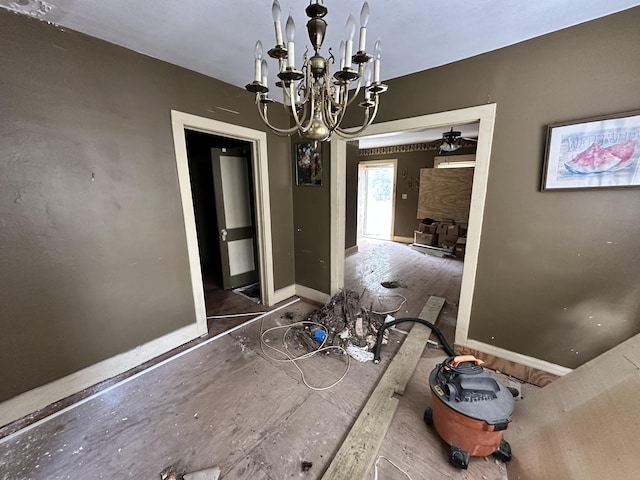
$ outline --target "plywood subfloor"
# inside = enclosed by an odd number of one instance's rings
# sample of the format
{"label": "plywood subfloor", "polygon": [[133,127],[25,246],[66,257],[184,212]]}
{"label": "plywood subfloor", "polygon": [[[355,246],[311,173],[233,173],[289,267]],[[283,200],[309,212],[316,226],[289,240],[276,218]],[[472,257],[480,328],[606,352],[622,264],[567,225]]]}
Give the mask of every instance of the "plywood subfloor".
{"label": "plywood subfloor", "polygon": [[[392,332],[380,365],[353,363],[345,380],[330,390],[312,391],[301,382],[301,373],[291,365],[266,358],[261,351],[259,340],[261,328],[303,319],[316,307],[304,302],[298,302],[255,323],[197,348],[108,390],[86,402],[45,421],[0,440],[0,470],[2,479],[158,479],[160,471],[172,464],[185,473],[218,465],[222,470],[221,479],[283,480],[289,478],[317,479],[321,477],[391,358],[405,337],[402,333]],[[444,357],[440,350],[427,349],[400,401],[399,410],[380,451],[410,472],[414,480],[438,478],[501,478],[502,470],[492,461],[476,460],[465,474],[447,465],[445,447],[421,420],[424,408],[429,405],[426,378],[433,364]],[[407,246],[381,242],[361,251],[361,262],[347,261],[348,286],[382,294],[390,291],[376,285],[385,280],[407,281],[407,288],[396,290],[408,299],[400,314],[417,316],[430,294],[447,297],[446,307],[456,310],[459,287],[451,276],[461,272],[461,262],[422,255],[405,260],[393,250],[400,247],[402,254],[412,251]],[[308,382],[317,386],[327,385],[341,376],[346,358],[320,355],[301,364]],[[387,465],[382,464],[383,479],[404,478]],[[314,465],[304,473],[301,467],[302,460]],[[271,344],[280,343],[280,335],[274,332]]]}
{"label": "plywood subfloor", "polygon": [[636,335],[533,394],[523,402],[515,413],[516,428],[508,430],[505,435],[513,447],[521,451],[508,466],[510,477],[514,480],[632,479],[640,477],[640,448],[637,442],[637,437],[640,430],[640,417],[637,411],[637,397],[640,390],[640,335]]}

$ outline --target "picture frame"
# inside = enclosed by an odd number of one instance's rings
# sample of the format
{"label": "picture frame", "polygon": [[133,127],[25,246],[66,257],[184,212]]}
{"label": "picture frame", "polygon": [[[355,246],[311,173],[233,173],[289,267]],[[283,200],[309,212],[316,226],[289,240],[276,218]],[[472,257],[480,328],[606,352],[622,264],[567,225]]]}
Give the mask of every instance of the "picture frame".
{"label": "picture frame", "polygon": [[541,190],[546,191],[589,189],[640,187],[640,110],[548,125]]}
{"label": "picture frame", "polygon": [[294,157],[296,176],[296,186],[322,186],[322,159],[321,142],[316,145],[313,142],[300,142],[294,144]]}

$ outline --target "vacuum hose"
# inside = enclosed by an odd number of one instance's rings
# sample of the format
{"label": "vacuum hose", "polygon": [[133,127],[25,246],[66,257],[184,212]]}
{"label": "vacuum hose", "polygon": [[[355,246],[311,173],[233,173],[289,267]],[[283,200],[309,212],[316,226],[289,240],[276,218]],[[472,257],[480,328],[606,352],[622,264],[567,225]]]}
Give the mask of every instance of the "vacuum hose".
{"label": "vacuum hose", "polygon": [[428,327],[436,334],[447,355],[451,356],[455,356],[455,353],[444,337],[441,331],[434,325],[430,322],[419,318],[411,318],[400,318],[384,324],[378,331],[374,354],[374,363],[379,363],[381,358],[381,352],[383,336],[386,329],[395,325],[406,322],[410,322],[419,323]]}

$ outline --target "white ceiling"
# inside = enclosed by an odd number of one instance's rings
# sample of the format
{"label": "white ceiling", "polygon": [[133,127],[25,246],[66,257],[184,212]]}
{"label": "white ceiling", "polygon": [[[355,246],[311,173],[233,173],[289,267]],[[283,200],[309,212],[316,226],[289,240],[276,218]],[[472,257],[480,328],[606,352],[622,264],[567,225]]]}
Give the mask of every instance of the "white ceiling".
{"label": "white ceiling", "polygon": [[401,145],[407,145],[421,143],[427,143],[442,139],[442,134],[447,131],[452,127],[455,131],[459,131],[462,138],[470,138],[477,139],[479,131],[479,122],[469,124],[425,129],[420,129],[398,132],[375,135],[365,135],[358,138],[360,148],[362,149]]}
{"label": "white ceiling", "polygon": [[[241,87],[253,80],[253,59],[255,43],[260,38],[266,51],[276,43],[271,16],[271,0],[28,0],[0,0],[0,6],[64,27],[78,31]],[[381,73],[382,81],[460,60],[639,5],[640,0],[480,0],[453,2],[449,0],[368,0],[371,12],[368,28],[367,51],[371,52],[376,39],[381,38],[383,52]],[[325,19],[329,25],[322,54],[331,46],[335,53],[344,34],[346,18],[352,12],[358,23],[362,0],[323,0],[329,11]],[[307,45],[305,8],[307,1],[280,0],[283,16],[282,25],[290,13],[296,22],[296,56],[299,62]],[[275,63],[271,63],[271,71],[275,71]]]}

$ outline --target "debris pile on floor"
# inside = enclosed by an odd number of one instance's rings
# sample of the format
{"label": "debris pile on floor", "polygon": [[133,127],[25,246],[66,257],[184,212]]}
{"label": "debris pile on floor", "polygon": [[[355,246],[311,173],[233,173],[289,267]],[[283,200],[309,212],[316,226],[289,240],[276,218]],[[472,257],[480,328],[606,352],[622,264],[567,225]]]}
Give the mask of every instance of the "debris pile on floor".
{"label": "debris pile on floor", "polygon": [[[308,316],[307,321],[313,322],[323,325],[326,329],[326,337],[325,346],[341,346],[346,349],[350,345],[371,351],[375,345],[377,331],[384,324],[386,315],[374,313],[369,309],[362,307],[360,294],[346,289],[333,296],[328,303]],[[311,326],[306,326],[297,330],[295,337],[306,350],[314,350],[324,338],[324,330]]]}

